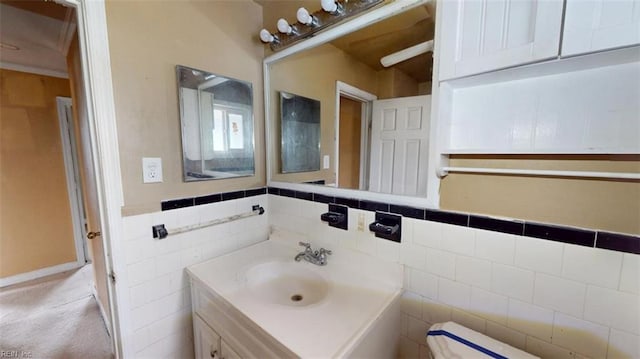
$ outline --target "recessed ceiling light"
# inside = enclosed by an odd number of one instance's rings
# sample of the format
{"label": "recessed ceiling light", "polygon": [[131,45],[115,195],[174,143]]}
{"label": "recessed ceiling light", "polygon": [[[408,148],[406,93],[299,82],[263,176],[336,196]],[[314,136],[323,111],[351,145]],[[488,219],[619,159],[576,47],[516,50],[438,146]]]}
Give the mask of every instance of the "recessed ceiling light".
{"label": "recessed ceiling light", "polygon": [[2,42],[0,42],[0,48],[4,49],[17,51],[21,49],[17,46]]}

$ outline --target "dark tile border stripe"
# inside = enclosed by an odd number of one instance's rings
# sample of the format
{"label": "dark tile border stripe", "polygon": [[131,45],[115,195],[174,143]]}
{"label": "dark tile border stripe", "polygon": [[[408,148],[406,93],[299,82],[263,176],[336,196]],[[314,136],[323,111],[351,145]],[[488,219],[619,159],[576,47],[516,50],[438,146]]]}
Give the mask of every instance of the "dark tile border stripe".
{"label": "dark tile border stripe", "polygon": [[263,187],[263,188],[252,189],[248,190],[245,191],[245,197],[249,197],[266,194],[266,188]]}
{"label": "dark tile border stripe", "polygon": [[463,213],[417,208],[389,203],[379,202],[349,198],[335,197],[314,193],[300,192],[268,186],[267,193],[276,195],[299,198],[300,193],[304,193],[303,199],[321,203],[335,203],[345,205],[351,208],[372,211],[376,210],[396,213],[406,217],[455,225],[516,235],[525,236],[565,243],[605,249],[636,254],[640,254],[640,236],[620,234],[556,225],[514,220],[506,220]]}
{"label": "dark tile border stripe", "polygon": [[359,209],[369,211],[376,211],[389,212],[389,204],[385,203],[378,202],[365,200],[360,200],[359,203]]}
{"label": "dark tile border stripe", "polygon": [[[188,207],[196,205],[200,205],[218,202],[262,195],[267,194],[267,188],[265,187],[259,188],[213,194],[195,197],[161,201],[161,210],[164,211]],[[273,193],[271,188],[269,188],[269,193]]]}
{"label": "dark tile border stripe", "polygon": [[595,231],[584,230],[568,227],[543,224],[526,222],[525,224],[524,233],[525,236],[538,238],[573,244],[591,247],[594,247],[595,243]]}
{"label": "dark tile border stripe", "polygon": [[195,205],[199,205],[213,203],[222,201],[222,196],[219,192],[218,194],[214,194],[205,196],[196,197],[195,200]]}
{"label": "dark tile border stripe", "polygon": [[636,237],[628,235],[614,233],[604,232],[598,231],[596,239],[596,247],[599,248],[612,250],[636,254],[640,254],[640,237]]}
{"label": "dark tile border stripe", "polygon": [[242,198],[246,197],[245,196],[245,191],[235,191],[233,192],[228,192],[222,193],[222,200],[224,201]]}
{"label": "dark tile border stripe", "polygon": [[405,217],[424,220],[425,218],[425,210],[417,208],[405,206],[396,205],[390,204],[390,212],[399,214]]}
{"label": "dark tile border stripe", "polygon": [[486,230],[492,231],[512,234],[519,235],[523,235],[524,231],[524,222],[518,221],[503,220],[487,217],[471,215],[469,219],[469,227]]}
{"label": "dark tile border stripe", "polygon": [[425,218],[426,220],[456,225],[461,226],[468,226],[469,222],[469,215],[460,213],[442,211],[430,210],[426,210]]}
{"label": "dark tile border stripe", "polygon": [[162,211],[174,209],[184,208],[187,207],[194,206],[194,198],[185,198],[181,199],[178,199],[166,201],[162,201],[161,203],[161,207]]}
{"label": "dark tile border stripe", "polygon": [[313,201],[313,194],[308,192],[299,191],[295,191],[295,198],[311,201]]}
{"label": "dark tile border stripe", "polygon": [[335,197],[322,195],[323,194],[318,194],[314,193],[313,196],[313,200],[314,202],[325,203],[335,203]]}

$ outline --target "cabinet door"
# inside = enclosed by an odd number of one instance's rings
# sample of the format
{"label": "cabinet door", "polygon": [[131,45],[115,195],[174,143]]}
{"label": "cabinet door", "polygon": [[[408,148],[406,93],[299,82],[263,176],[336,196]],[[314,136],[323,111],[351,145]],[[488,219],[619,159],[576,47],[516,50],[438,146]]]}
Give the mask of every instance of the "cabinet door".
{"label": "cabinet door", "polygon": [[561,56],[568,56],[639,44],[640,40],[640,0],[567,0]]}
{"label": "cabinet door", "polygon": [[231,348],[228,344],[228,343],[223,340],[222,339],[221,344],[222,359],[242,359],[240,355]]}
{"label": "cabinet door", "polygon": [[514,66],[556,57],[559,53],[563,4],[563,0],[444,0],[438,3],[442,8],[440,23],[440,81]]}
{"label": "cabinet door", "polygon": [[193,316],[194,329],[195,359],[221,359],[221,337],[207,325],[197,314]]}

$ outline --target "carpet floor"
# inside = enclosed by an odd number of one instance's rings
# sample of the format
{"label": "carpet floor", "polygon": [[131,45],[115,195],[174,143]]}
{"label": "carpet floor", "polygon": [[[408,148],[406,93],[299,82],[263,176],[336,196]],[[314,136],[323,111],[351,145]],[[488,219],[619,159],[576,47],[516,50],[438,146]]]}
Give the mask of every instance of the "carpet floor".
{"label": "carpet floor", "polygon": [[91,278],[90,265],[79,269],[5,288],[0,289],[0,350],[4,353],[4,357],[25,358],[85,358],[108,359],[114,357],[111,347],[111,340],[108,334],[97,303],[91,292],[90,284]]}

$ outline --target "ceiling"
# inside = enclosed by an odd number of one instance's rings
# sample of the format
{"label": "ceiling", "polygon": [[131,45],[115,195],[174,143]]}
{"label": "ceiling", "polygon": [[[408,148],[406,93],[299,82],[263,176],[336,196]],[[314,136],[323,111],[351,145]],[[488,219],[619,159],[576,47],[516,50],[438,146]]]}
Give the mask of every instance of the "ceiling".
{"label": "ceiling", "polygon": [[19,51],[4,46],[0,52],[0,61],[5,68],[30,68],[42,72],[62,76],[67,73],[66,54],[70,43],[75,33],[75,21],[74,10],[52,2],[38,1],[28,1],[0,0],[0,41],[4,44],[17,47]]}
{"label": "ceiling", "polygon": [[[434,10],[426,6],[420,6],[347,35],[333,41],[333,45],[378,71],[385,68],[379,63],[382,57],[434,38],[434,18],[430,15]],[[431,81],[432,53],[428,52],[392,66],[420,82]]]}

